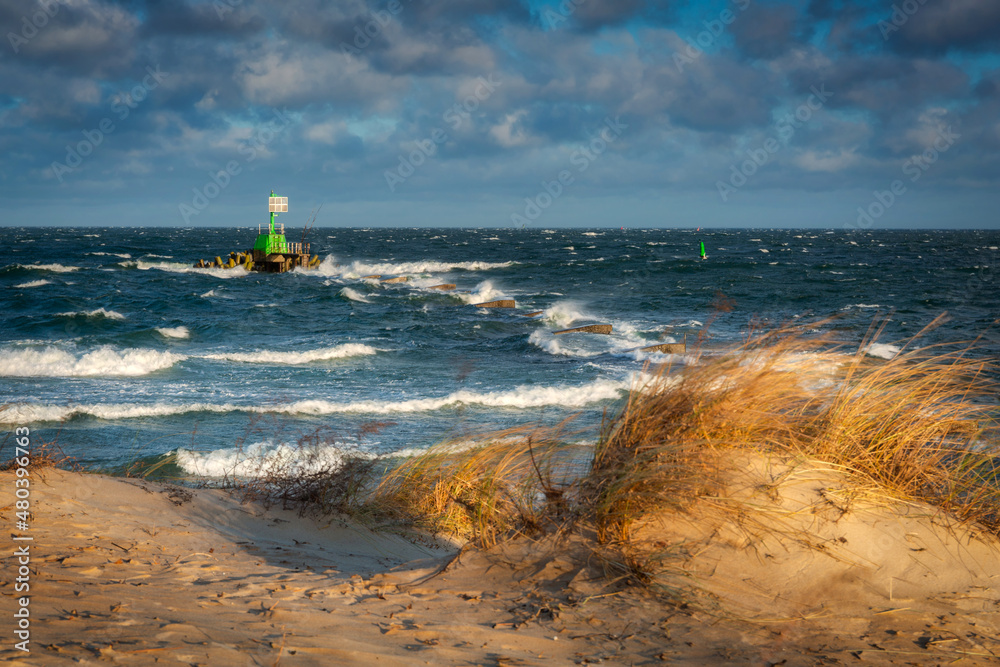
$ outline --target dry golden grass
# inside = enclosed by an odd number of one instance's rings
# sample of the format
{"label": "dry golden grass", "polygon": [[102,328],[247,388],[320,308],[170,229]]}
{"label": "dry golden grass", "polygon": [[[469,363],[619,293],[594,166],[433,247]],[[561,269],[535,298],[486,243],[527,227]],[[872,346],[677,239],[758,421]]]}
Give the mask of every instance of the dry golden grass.
{"label": "dry golden grass", "polygon": [[366,503],[365,512],[403,520],[417,526],[467,539],[481,547],[488,547],[513,535],[534,533],[543,527],[567,518],[566,477],[572,470],[572,461],[566,443],[568,420],[552,428],[522,427],[441,444],[420,455],[402,460],[385,475]]}
{"label": "dry golden grass", "polygon": [[854,356],[834,353],[838,345],[827,335],[808,335],[811,326],[756,333],[737,349],[679,369],[662,369],[632,391],[623,410],[608,424],[596,448],[593,469],[584,483],[584,499],[601,540],[626,544],[635,521],[665,509],[681,509],[696,499],[713,495],[730,474],[734,450],[801,457],[836,465],[854,482],[888,498],[926,502],[996,532],[1000,529],[1000,494],[995,473],[1000,447],[991,433],[996,415],[996,390],[987,361],[971,357],[969,349],[926,348],[902,351],[890,361],[872,360],[863,352],[882,330],[875,326]]}

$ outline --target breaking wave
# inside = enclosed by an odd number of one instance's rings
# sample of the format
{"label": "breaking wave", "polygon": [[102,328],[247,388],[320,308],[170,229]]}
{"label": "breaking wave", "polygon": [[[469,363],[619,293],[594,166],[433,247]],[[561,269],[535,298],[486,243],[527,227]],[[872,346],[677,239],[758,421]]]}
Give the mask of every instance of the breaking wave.
{"label": "breaking wave", "polygon": [[118,351],[108,346],[102,347],[78,356],[58,348],[49,346],[42,349],[8,348],[0,349],[0,377],[81,377],[104,376],[141,376],[167,368],[185,359],[183,355],[141,348],[132,348]]}
{"label": "breaking wave", "polygon": [[184,326],[180,326],[176,327],[162,327],[156,328],[156,331],[166,338],[185,339],[190,337],[190,332],[188,328]]}
{"label": "breaking wave", "polygon": [[348,287],[339,290],[339,294],[346,299],[357,302],[370,303],[370,301],[358,292]]}
{"label": "breaking wave", "polygon": [[520,387],[507,391],[484,393],[462,390],[443,397],[402,400],[367,400],[341,403],[323,400],[302,400],[284,404],[262,405],[213,404],[202,403],[171,404],[160,402],[146,405],[126,404],[101,404],[60,406],[36,404],[15,404],[0,412],[0,423],[58,421],[80,416],[86,416],[109,420],[169,416],[194,412],[226,413],[231,412],[260,413],[276,413],[288,415],[324,415],[350,413],[373,414],[417,413],[464,405],[516,409],[523,409],[552,406],[579,408],[598,402],[617,399],[630,387],[630,380],[619,381],[600,379],[584,385],[563,385],[547,387]]}
{"label": "breaking wave", "polygon": [[348,450],[331,444],[308,447],[299,447],[282,443],[258,442],[241,449],[225,449],[203,452],[190,451],[180,447],[176,453],[176,463],[187,473],[203,477],[215,477],[232,476],[242,478],[266,476],[273,471],[279,471],[283,475],[297,475],[314,473],[337,468],[349,457],[375,458],[375,456],[354,450]]}
{"label": "breaking wave", "polygon": [[370,263],[362,261],[353,261],[348,264],[337,264],[334,256],[330,255],[323,260],[316,271],[321,275],[327,277],[335,277],[356,279],[364,276],[378,274],[384,277],[403,275],[439,273],[461,270],[466,271],[485,271],[513,266],[516,262],[488,262],[476,261],[468,262],[422,261],[394,263],[390,262]]}
{"label": "breaking wave", "polygon": [[205,359],[221,360],[248,363],[262,363],[292,365],[357,356],[374,355],[379,351],[375,348],[365,344],[349,343],[333,347],[297,352],[258,351],[249,353],[224,353],[203,355]]}
{"label": "breaking wave", "polygon": [[73,272],[74,271],[80,270],[81,267],[75,266],[67,266],[56,263],[51,264],[17,265],[25,269],[49,271],[59,273]]}
{"label": "breaking wave", "polygon": [[466,294],[456,294],[462,301],[469,304],[481,303],[500,299],[508,295],[497,289],[489,279],[478,284],[473,292]]}
{"label": "breaking wave", "polygon": [[44,279],[39,280],[31,281],[24,283],[13,286],[16,288],[31,288],[51,284],[52,281]]}
{"label": "breaking wave", "polygon": [[149,262],[140,260],[133,262],[120,262],[121,266],[132,267],[142,270],[157,270],[176,273],[191,273],[211,276],[219,278],[228,278],[245,277],[249,273],[241,266],[237,266],[231,269],[213,268],[195,268],[188,264],[173,262]]}
{"label": "breaking wave", "polygon": [[101,307],[97,309],[89,311],[78,311],[59,313],[58,316],[67,317],[85,317],[104,318],[114,320],[126,320],[125,316],[118,312]]}
{"label": "breaking wave", "polygon": [[597,318],[582,311],[580,304],[572,301],[564,301],[556,303],[543,311],[542,318],[560,326],[568,326],[575,322],[583,320],[596,320]]}

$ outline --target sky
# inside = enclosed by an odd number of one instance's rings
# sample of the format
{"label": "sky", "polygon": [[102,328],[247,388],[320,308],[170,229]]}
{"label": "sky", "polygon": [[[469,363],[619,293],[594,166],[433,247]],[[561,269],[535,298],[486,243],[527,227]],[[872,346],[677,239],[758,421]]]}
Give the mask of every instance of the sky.
{"label": "sky", "polygon": [[266,219],[269,191],[290,197],[286,225],[302,224],[315,210],[317,226],[630,227],[1000,228],[1000,2],[993,0],[479,0],[208,1],[0,0],[0,195],[5,203],[2,225],[255,226]]}

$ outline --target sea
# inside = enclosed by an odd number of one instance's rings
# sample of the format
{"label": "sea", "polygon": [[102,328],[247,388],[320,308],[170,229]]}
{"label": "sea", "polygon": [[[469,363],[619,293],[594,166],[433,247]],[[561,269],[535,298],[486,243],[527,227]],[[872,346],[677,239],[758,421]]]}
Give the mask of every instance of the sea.
{"label": "sea", "polygon": [[[887,359],[910,346],[977,341],[975,354],[995,358],[999,352],[998,231],[671,229],[498,229],[312,228],[304,238],[322,260],[318,269],[276,274],[192,267],[194,263],[250,248],[255,229],[6,227],[0,281],[0,430],[5,432],[0,459],[13,456],[13,429],[27,426],[35,443],[47,442],[85,469],[123,473],[142,463],[168,461],[176,475],[204,481],[254,473],[270,457],[308,456],[310,462],[334,462],[344,455],[403,456],[446,442],[527,424],[553,425],[573,416],[568,437],[585,444],[650,364],[696,364],[694,357],[640,349],[678,341],[713,355],[737,345],[755,328],[795,323],[829,329],[843,345],[840,353]],[[612,324],[611,335],[554,332],[592,324]],[[516,308],[480,308],[475,303],[512,299]],[[874,321],[886,325],[878,341],[865,341]],[[288,229],[289,240],[299,241],[303,230]],[[929,332],[924,327],[943,314],[942,322]]]}

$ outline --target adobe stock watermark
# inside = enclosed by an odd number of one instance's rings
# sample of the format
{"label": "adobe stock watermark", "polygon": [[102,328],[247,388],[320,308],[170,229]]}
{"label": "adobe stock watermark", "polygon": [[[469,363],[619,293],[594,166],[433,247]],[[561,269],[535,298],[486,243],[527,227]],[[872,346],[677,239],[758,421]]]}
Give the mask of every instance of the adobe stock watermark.
{"label": "adobe stock watermark", "polygon": [[[512,225],[523,227],[536,220],[575,182],[576,178],[569,169],[562,169],[552,181],[541,180],[542,189],[534,196],[524,198],[525,206],[521,213],[515,212],[510,215]],[[620,116],[609,117],[604,118],[604,126],[585,144],[573,152],[570,157],[570,164],[575,167],[578,174],[583,174],[621,135],[629,126],[621,121]]]}
{"label": "adobe stock watermark", "polygon": [[[74,171],[83,163],[84,159],[90,155],[102,144],[106,137],[115,131],[116,126],[111,117],[103,117],[94,129],[82,130],[83,139],[75,144],[67,144],[66,149],[66,157],[64,162],[54,161],[51,166],[52,172],[62,184],[64,175]],[[159,86],[171,74],[161,71],[159,65],[155,67],[146,67],[147,75],[128,92],[119,92],[110,108],[117,116],[119,121],[125,121],[134,109],[149,96],[150,92]]]}
{"label": "adobe stock watermark", "polygon": [[[939,159],[941,155],[949,150],[961,136],[949,126],[938,128],[937,135],[931,146],[921,154],[907,159],[901,166],[903,174],[909,177],[910,182],[916,183]],[[909,190],[902,179],[896,179],[891,182],[887,190],[881,191],[873,191],[873,201],[865,207],[857,207],[858,217],[856,223],[848,222],[844,227],[850,229],[868,229],[892,207]]]}
{"label": "adobe stock watermark", "polygon": [[[385,9],[371,11],[371,19],[360,26],[356,26],[354,32],[354,38],[351,45],[341,40],[340,47],[342,54],[349,56],[359,56],[363,50],[369,46],[382,32],[386,26],[390,24],[395,16],[402,12],[404,6],[400,0],[390,0]],[[407,4],[413,0],[406,0]]]}
{"label": "adobe stock watermark", "polygon": [[758,170],[770,162],[771,157],[777,153],[792,140],[796,131],[811,119],[814,113],[820,110],[834,94],[825,88],[825,83],[818,87],[811,86],[812,94],[792,113],[787,114],[775,123],[777,138],[769,137],[763,141],[759,148],[748,148],[745,152],[749,158],[738,165],[734,162],[730,167],[730,174],[727,182],[720,180],[716,181],[716,188],[721,199],[724,203],[753,177]]}
{"label": "adobe stock watermark", "polygon": [[[727,26],[731,25],[736,19],[740,15],[727,7],[714,19],[701,22],[705,29],[697,34],[694,39],[686,39],[687,47],[681,52],[674,52],[673,61],[679,73],[683,71],[684,67],[693,63],[704,54],[705,50],[713,46],[725,31]],[[751,0],[731,0],[741,14],[751,5]]]}
{"label": "adobe stock watermark", "polygon": [[926,4],[927,0],[904,0],[901,3],[892,5],[892,13],[888,21],[883,19],[878,22],[878,27],[882,35],[884,41],[888,41],[889,37],[894,33],[899,31],[908,21],[914,15]]}
{"label": "adobe stock watermark", "polygon": [[44,28],[48,25],[50,21],[59,11],[64,0],[38,0],[39,10],[31,14],[30,19],[28,15],[23,15],[21,19],[21,28],[19,33],[8,32],[7,37],[12,49],[15,54],[19,53],[22,46],[29,42]]}
{"label": "adobe stock watermark", "polygon": [[566,23],[573,14],[581,5],[585,4],[587,0],[562,0],[556,8],[546,7],[541,16],[542,23],[547,30],[551,31],[557,29],[561,23]]}
{"label": "adobe stock watermark", "polygon": [[225,19],[226,15],[235,11],[235,8],[243,4],[243,0],[214,0],[213,7],[215,10],[220,21]]}
{"label": "adobe stock watermark", "polygon": [[[394,193],[397,187],[402,184],[433,156],[437,154],[438,148],[449,140],[450,136],[446,130],[440,127],[434,127],[427,138],[415,142],[416,147],[406,155],[398,155],[398,165],[393,169],[385,170],[384,175],[389,190]],[[462,125],[503,83],[492,73],[484,77],[479,77],[474,91],[460,102],[456,102],[442,113],[442,120],[448,124],[453,132],[458,130]]]}
{"label": "adobe stock watermark", "polygon": [[291,124],[287,108],[282,111],[274,110],[274,118],[255,129],[249,138],[238,146],[237,151],[246,158],[243,162],[239,160],[229,160],[223,169],[216,172],[209,172],[209,179],[201,187],[192,188],[193,196],[189,204],[183,202],[179,204],[179,211],[186,224],[191,224],[191,218],[198,215],[229,186],[233,177],[242,173],[244,164],[248,164],[257,159],[259,151],[263,149]]}

